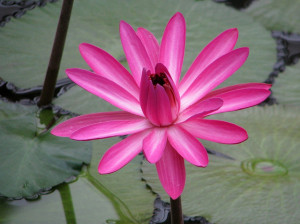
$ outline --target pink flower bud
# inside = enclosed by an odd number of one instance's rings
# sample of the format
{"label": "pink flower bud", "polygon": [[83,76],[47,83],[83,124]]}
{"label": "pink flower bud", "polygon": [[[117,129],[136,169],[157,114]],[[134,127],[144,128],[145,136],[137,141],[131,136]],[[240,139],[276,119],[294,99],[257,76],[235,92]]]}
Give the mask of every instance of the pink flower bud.
{"label": "pink flower bud", "polygon": [[175,122],[178,116],[179,111],[180,107],[180,101],[179,94],[171,77],[166,67],[162,64],[158,63],[155,68],[155,74],[151,74],[150,70],[146,71],[144,68],[141,81],[140,101],[142,109],[145,115],[151,122],[153,124],[157,126],[167,126]]}

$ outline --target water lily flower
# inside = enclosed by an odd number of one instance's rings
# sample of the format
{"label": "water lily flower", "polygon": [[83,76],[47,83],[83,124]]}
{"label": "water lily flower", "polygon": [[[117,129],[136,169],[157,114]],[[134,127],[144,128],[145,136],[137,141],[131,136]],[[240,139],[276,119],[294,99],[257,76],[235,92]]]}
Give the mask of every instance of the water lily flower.
{"label": "water lily flower", "polygon": [[180,79],[184,55],[186,29],[185,20],[182,14],[178,12],[171,18],[166,27],[160,45],[152,33],[143,28],[138,28],[136,32],[129,24],[123,21],[120,22],[120,38],[131,72],[127,71],[118,61],[105,51],[88,43],[84,43],[79,46],[81,54],[93,72],[77,68],[66,69],[68,77],[84,89],[118,107],[122,111],[105,112],[82,115],[63,122],[52,130],[52,134],[77,140],[92,140],[124,135],[130,135],[113,146],[103,155],[98,168],[100,174],[106,174],[114,172],[122,168],[142,151],[149,162],[155,164],[159,178],[165,190],[174,200],[180,196],[184,188],[186,175],[185,170],[184,159],[197,167],[206,167],[208,163],[207,151],[197,138],[225,144],[235,144],[243,142],[248,138],[247,133],[243,128],[231,123],[218,120],[206,119],[208,115],[238,110],[253,106],[265,100],[270,94],[270,85],[261,83],[251,83],[241,84],[213,90],[241,67],[248,57],[249,49],[245,47],[234,49],[238,36],[238,30],[234,28],[224,31],[208,44],[197,57],[181,80]]}

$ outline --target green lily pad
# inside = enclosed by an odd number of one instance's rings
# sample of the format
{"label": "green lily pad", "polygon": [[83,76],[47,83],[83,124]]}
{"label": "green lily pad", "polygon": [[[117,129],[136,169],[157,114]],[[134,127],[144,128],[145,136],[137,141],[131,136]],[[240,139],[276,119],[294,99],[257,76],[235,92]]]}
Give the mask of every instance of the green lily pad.
{"label": "green lily pad", "polygon": [[272,30],[277,30],[282,31],[299,33],[300,29],[299,25],[300,17],[299,10],[300,12],[300,1],[298,0],[291,1],[273,0],[255,0],[246,11],[249,14],[256,20],[264,25],[267,29]]}
{"label": "green lily pad", "polygon": [[[170,17],[177,11],[182,12],[185,16],[187,23],[187,34],[185,58],[182,75],[184,74],[202,48],[217,35],[227,28],[236,27],[240,30],[240,36],[238,46],[249,46],[251,53],[245,65],[233,76],[226,81],[222,86],[248,82],[260,82],[265,80],[275,60],[275,45],[269,33],[259,23],[253,23],[252,18],[242,13],[236,11],[225,6],[209,1],[198,2],[177,0],[173,2],[152,0],[135,1],[133,0],[128,2],[120,1],[113,1],[109,2],[103,1],[97,3],[100,12],[96,17],[104,28],[97,32],[106,31],[106,27],[109,26],[109,30],[104,38],[111,34],[111,40],[115,42],[111,45],[107,46],[103,43],[103,39],[99,40],[93,37],[91,38],[86,34],[95,32],[94,26],[100,26],[95,24],[97,20],[89,19],[94,22],[88,24],[88,27],[84,27],[86,30],[84,37],[79,37],[78,44],[81,42],[90,42],[104,49],[117,58],[122,57],[123,51],[120,44],[118,30],[118,24],[120,20],[125,20],[131,24],[134,28],[141,26],[146,28],[153,32],[159,40],[161,38],[166,24]],[[58,105],[76,112],[96,112],[95,104],[90,103],[90,107],[86,106],[92,99],[87,92],[84,96],[80,96],[78,91],[73,90],[72,94],[64,96],[53,102]],[[75,110],[72,110],[71,102],[80,97],[85,97],[84,104],[74,104]],[[85,3],[87,8],[90,6],[94,8],[90,12],[94,10],[95,6],[89,3]],[[73,67],[78,67],[76,63],[74,60]],[[85,20],[88,21],[89,15],[86,15]],[[72,32],[72,23],[70,27],[70,32]],[[82,24],[83,20],[75,25]],[[97,34],[96,36],[103,36],[103,34]],[[94,13],[89,14],[94,17]],[[257,40],[259,34],[259,42]]]}
{"label": "green lily pad", "polygon": [[27,197],[31,197],[40,191],[52,187],[61,183],[71,176],[78,175],[81,169],[83,163],[89,164],[91,157],[91,148],[89,143],[81,142],[76,142],[69,139],[59,138],[50,134],[49,132],[41,131],[44,121],[36,118],[42,114],[37,112],[38,108],[31,106],[23,106],[18,104],[6,103],[0,101],[0,140],[1,144],[0,157],[0,194],[5,196],[14,198]]}
{"label": "green lily pad", "polygon": [[300,79],[300,63],[297,64],[292,66],[287,66],[284,72],[280,73],[279,77],[277,77],[274,84],[272,88],[273,94],[279,104],[287,105],[300,106],[300,91],[299,87]]}
{"label": "green lily pad", "polygon": [[118,110],[118,109],[109,103],[102,99],[94,95],[89,93],[80,87],[76,85],[77,86],[74,86],[69,90],[61,96],[54,100],[55,104],[60,106],[69,111],[70,111],[81,114],[97,112],[101,112],[112,111]]}
{"label": "green lily pad", "polygon": [[[215,115],[213,119],[223,119],[243,126],[248,132],[249,138],[246,142],[236,145],[225,145],[203,141],[206,147],[234,158],[232,159],[211,155],[209,155],[210,162],[207,168],[198,168],[186,163],[187,179],[185,189],[182,195],[183,209],[185,215],[203,215],[212,223],[233,224],[231,223],[266,224],[297,223],[300,218],[300,206],[299,202],[300,192],[300,168],[299,164],[300,154],[300,116],[298,111],[277,106],[264,108],[258,107],[221,115]],[[168,197],[160,185],[155,168],[144,161],[143,168],[143,177],[154,191],[158,193],[167,201]]]}
{"label": "green lily pad", "polygon": [[[75,1],[63,56],[59,73],[59,78],[65,77],[64,69],[72,67],[88,68],[78,51],[78,45],[83,42],[91,43],[104,49],[118,59],[125,57],[119,38],[119,23],[121,19],[130,23],[135,29],[141,26],[146,28],[153,32],[160,41],[167,22],[175,12],[180,11],[184,14],[187,22],[187,34],[185,58],[182,75],[186,71],[203,47],[217,35],[224,30],[236,26],[240,31],[238,46],[249,46],[251,53],[246,63],[233,77],[228,80],[227,85],[244,82],[260,82],[265,80],[275,60],[275,44],[269,33],[260,24],[253,22],[251,17],[243,13],[211,1],[177,0],[168,1],[152,0],[107,1],[103,0],[90,0],[86,1]],[[1,76],[4,80],[12,82],[19,87],[30,87],[42,84],[47,66],[57,23],[60,11],[61,3],[57,2],[42,8],[36,8],[20,19],[9,22],[0,32],[0,47],[1,51],[0,60]],[[86,101],[90,100],[88,92],[86,94]],[[71,94],[73,98],[77,98],[77,94]],[[56,103],[64,107],[64,102]],[[66,97],[65,102],[70,99]]]}
{"label": "green lily pad", "polygon": [[127,210],[124,210],[125,206],[123,208],[123,212],[124,216],[123,219],[127,218],[128,223],[148,223],[152,215],[153,209],[153,204],[155,197],[146,187],[145,183],[141,179],[140,165],[142,160],[142,156],[138,156],[134,159],[122,169],[114,173],[106,175],[100,175],[98,172],[98,165],[101,158],[106,151],[114,144],[120,141],[120,138],[112,138],[101,140],[93,141],[93,152],[92,161],[89,167],[88,172],[88,176],[90,180],[94,182],[94,184],[103,186],[109,190],[115,199],[117,199],[122,204],[126,205]]}
{"label": "green lily pad", "polygon": [[18,223],[20,224],[31,223],[35,224],[42,223],[107,223],[107,221],[120,220],[119,216],[114,208],[113,204],[105,194],[104,194],[89,181],[86,176],[80,176],[76,182],[69,184],[64,184],[58,187],[55,191],[50,194],[41,196],[39,200],[27,201],[25,199],[14,201],[0,201],[0,223]]}

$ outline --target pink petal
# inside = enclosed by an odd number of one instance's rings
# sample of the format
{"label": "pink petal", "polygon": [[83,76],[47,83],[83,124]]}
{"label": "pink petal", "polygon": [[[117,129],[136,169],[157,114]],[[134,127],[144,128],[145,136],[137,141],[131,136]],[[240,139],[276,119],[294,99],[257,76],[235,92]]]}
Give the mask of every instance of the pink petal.
{"label": "pink petal", "polygon": [[181,96],[184,94],[189,87],[203,70],[214,61],[223,55],[231,51],[234,47],[237,41],[238,37],[238,31],[236,28],[232,28],[225,31],[220,34],[214,39],[202,50],[193,63],[185,75],[180,83],[179,90]]}
{"label": "pink petal", "polygon": [[76,131],[80,129],[97,123],[109,121],[135,120],[140,119],[142,118],[140,117],[124,111],[114,111],[112,112],[105,112],[89,114],[78,116],[70,119],[64,122],[63,122],[56,126],[51,130],[51,134],[62,137],[69,137]]}
{"label": "pink petal", "polygon": [[167,132],[169,141],[172,146],[182,157],[191,163],[196,166],[206,167],[208,163],[208,156],[206,150],[202,144],[193,136],[188,132],[177,125],[174,125],[169,127]]}
{"label": "pink petal", "polygon": [[70,79],[83,88],[95,95],[107,101],[113,105],[121,109],[129,112],[135,114],[143,116],[142,109],[141,111],[140,105],[137,99],[121,87],[115,83],[101,76],[98,76],[91,72],[86,70],[75,68],[67,69],[66,72]]}
{"label": "pink petal", "polygon": [[191,85],[182,97],[181,100],[181,110],[183,110],[196,102],[206,95],[210,91],[228,78],[243,65],[247,58],[249,53],[249,48],[245,47],[244,48],[240,48],[232,51],[224,55],[216,60],[207,67],[197,78]]}
{"label": "pink petal", "polygon": [[103,50],[97,47],[87,43],[82,43],[79,47],[80,52],[82,56],[87,63],[96,74],[101,75],[110,80],[114,82],[125,89],[130,93],[137,99],[139,99],[139,89],[135,81],[130,73],[114,58],[109,54]]}
{"label": "pink petal", "polygon": [[145,48],[151,62],[153,68],[155,68],[155,66],[158,62],[159,52],[159,44],[157,40],[153,34],[149,31],[143,28],[138,28],[136,33],[137,35],[140,39]]}
{"label": "pink petal", "polygon": [[243,84],[238,84],[226,87],[220,88],[209,93],[202,99],[205,99],[214,97],[218,97],[218,95],[235,90],[246,89],[252,88],[253,89],[262,89],[269,90],[272,86],[271,84],[261,83],[241,83]]}
{"label": "pink petal", "polygon": [[200,119],[194,119],[194,118],[180,124],[180,126],[184,128],[186,130],[194,135],[195,137],[219,143],[228,144],[233,144],[240,143],[246,140],[247,140],[248,136],[246,131],[243,128],[231,123],[223,121],[216,120]]}
{"label": "pink petal", "polygon": [[238,110],[243,109],[254,106],[260,103],[266,99],[271,93],[269,90],[261,89],[254,89],[250,88],[252,89],[244,89],[234,90],[229,92],[225,92],[217,95],[216,97],[218,97],[224,101],[223,106],[217,110],[213,111],[211,111],[210,115],[213,114],[226,112]]}
{"label": "pink petal", "polygon": [[161,158],[156,164],[156,165],[158,176],[163,187],[167,193],[172,199],[176,199],[182,194],[185,184],[186,175],[185,172],[184,160],[168,142],[167,144],[162,157]]}
{"label": "pink petal", "polygon": [[136,133],[141,131],[147,129],[151,128],[152,126],[147,119],[143,118],[142,119],[132,120],[127,120],[109,121],[98,123],[84,127],[78,130],[71,134],[70,138],[76,140],[89,140],[107,138],[111,137],[124,135]]}
{"label": "pink petal", "polygon": [[101,160],[98,167],[98,172],[101,174],[107,174],[112,173],[120,169],[126,165],[128,163],[137,155],[141,152],[142,148],[143,140],[145,137],[149,132],[148,130],[131,135],[120,142],[111,147],[104,155]]}
{"label": "pink petal", "polygon": [[120,24],[120,35],[122,44],[128,63],[133,76],[137,84],[140,85],[140,82],[142,74],[143,68],[146,68],[146,70],[151,70],[149,71],[154,72],[154,68],[152,66],[150,59],[142,42],[133,29],[130,25],[123,21],[121,21]]}
{"label": "pink petal", "polygon": [[180,114],[176,122],[176,123],[180,123],[196,115],[199,116],[204,116],[210,113],[219,109],[223,104],[223,100],[219,98],[209,98],[209,99],[202,101],[200,101],[196,103],[189,107]]}
{"label": "pink petal", "polygon": [[169,98],[164,89],[161,85],[157,85],[155,89],[156,90],[156,94],[157,100],[156,98],[157,103],[155,106],[155,112],[157,113],[157,117],[161,126],[162,124],[163,126],[171,124],[173,120],[172,119],[171,106]]}
{"label": "pink petal", "polygon": [[183,62],[185,45],[185,37],[186,27],[184,18],[181,13],[177,12],[170,20],[167,25],[163,35],[161,44],[159,62],[166,66],[175,84],[177,85],[181,74],[181,70]]}
{"label": "pink petal", "polygon": [[157,98],[157,94],[155,90],[153,85],[151,83],[149,86],[148,98],[147,101],[148,102],[146,111],[147,117],[151,122],[152,123],[156,125],[156,126],[160,126],[160,123],[158,115]]}
{"label": "pink petal", "polygon": [[[177,88],[174,82],[171,77],[169,72],[166,67],[162,64],[161,63],[157,63],[155,69],[156,74],[164,73],[167,76],[168,80],[169,83],[171,87],[170,91],[168,91],[170,95],[171,95],[170,93],[171,91],[173,96],[169,96],[169,99],[173,98],[175,96],[174,102],[171,103],[172,107],[176,107],[176,117],[178,113],[180,108],[180,96]],[[172,105],[175,104],[177,105]]]}
{"label": "pink petal", "polygon": [[143,149],[145,156],[150,163],[156,163],[161,157],[163,153],[166,146],[167,140],[167,136],[166,129],[164,128],[153,128],[151,133],[144,139],[143,144]]}
{"label": "pink petal", "polygon": [[[146,117],[147,111],[148,100],[149,88],[151,84],[151,80],[149,80],[149,75],[151,74],[147,74],[147,73],[146,69],[143,69],[141,80],[140,87],[140,104],[143,112]],[[147,72],[150,73],[150,71]]]}

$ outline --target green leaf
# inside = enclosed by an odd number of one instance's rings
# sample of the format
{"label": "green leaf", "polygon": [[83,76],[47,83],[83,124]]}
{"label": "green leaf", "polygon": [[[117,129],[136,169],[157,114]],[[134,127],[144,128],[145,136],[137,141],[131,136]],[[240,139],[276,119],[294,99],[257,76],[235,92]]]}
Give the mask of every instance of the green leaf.
{"label": "green leaf", "polygon": [[[121,58],[124,54],[119,40],[118,25],[120,20],[124,20],[130,23],[135,29],[139,27],[144,27],[154,33],[156,37],[160,40],[167,22],[175,12],[179,11],[183,13],[186,19],[187,25],[187,35],[185,56],[182,75],[186,72],[189,67],[198,54],[213,38],[226,29],[233,27],[237,27],[240,31],[238,47],[245,46],[250,47],[250,55],[245,65],[222,85],[223,86],[249,82],[261,82],[265,80],[275,60],[275,45],[269,33],[259,23],[253,23],[252,18],[244,14],[220,4],[217,4],[211,1],[203,1],[199,2],[178,0],[172,1],[144,0],[140,1],[104,1],[98,2],[96,6],[90,2],[85,2],[85,8],[89,10],[89,15],[81,16],[84,20],[76,22],[76,26],[84,27],[85,31],[83,37],[76,36],[78,43],[83,42],[88,42],[96,45],[104,49],[117,58]],[[100,104],[101,110],[96,109],[92,95],[86,92],[83,96],[78,90],[69,90],[73,92],[54,101],[57,105],[75,112],[82,113],[87,113],[100,111],[107,106]],[[74,22],[76,16],[84,12],[74,12],[73,16]],[[82,67],[78,64],[74,61],[72,67]],[[82,103],[72,103],[80,97]],[[93,13],[98,6],[97,16]],[[70,32],[74,28],[71,23]],[[107,42],[106,38],[110,39],[111,43]],[[94,28],[92,27],[102,27],[102,29]],[[94,37],[104,37],[102,39]],[[104,34],[99,32],[107,32]]]}
{"label": "green leaf", "polygon": [[[258,107],[226,114],[213,116],[213,118],[233,122],[245,128],[249,134],[249,138],[246,142],[236,145],[225,145],[204,141],[205,147],[230,156],[233,160],[219,156],[209,155],[210,162],[207,168],[199,168],[186,163],[186,169],[187,177],[185,189],[182,196],[184,215],[201,215],[207,217],[211,223],[233,224],[231,223],[266,224],[297,223],[300,218],[299,208],[300,184],[300,168],[299,164],[300,154],[300,116],[297,110],[289,109],[277,106],[264,108]],[[168,197],[162,188],[157,177],[156,170],[145,161],[142,168],[143,172],[143,177],[154,191],[160,194],[167,201]]]}
{"label": "green leaf", "polygon": [[[125,20],[136,29],[141,26],[153,32],[160,41],[167,22],[175,12],[180,11],[184,14],[187,24],[187,33],[185,57],[182,75],[183,75],[201,50],[208,43],[217,35],[228,28],[237,27],[240,32],[238,47],[245,46],[250,47],[250,56],[243,67],[227,81],[226,86],[242,82],[260,82],[265,80],[275,60],[275,44],[269,33],[259,23],[254,23],[251,17],[243,13],[211,1],[177,0],[162,1],[158,0],[130,0],[126,1],[120,0],[111,1],[105,0],[90,0],[86,1],[75,1],[63,56],[59,73],[59,78],[65,77],[64,69],[75,67],[89,69],[79,54],[78,45],[84,41],[101,47],[118,59],[125,58],[119,37],[119,20]],[[46,71],[57,22],[60,11],[61,3],[57,2],[42,8],[37,8],[29,12],[20,19],[9,22],[0,32],[0,48],[1,52],[0,59],[1,76],[4,80],[12,82],[19,87],[30,87],[42,84]],[[77,99],[79,95],[75,93],[56,104],[63,106],[71,98]],[[77,107],[83,102],[91,100],[90,94],[86,92],[84,101],[72,105]],[[91,103],[88,111],[95,106]],[[79,112],[85,109],[78,109]]]}
{"label": "green leaf", "polygon": [[126,211],[123,206],[123,219],[127,218],[130,222],[127,223],[148,223],[152,215],[153,209],[153,204],[155,197],[146,187],[145,183],[141,179],[140,165],[142,160],[142,156],[138,156],[131,161],[130,163],[120,170],[114,173],[106,175],[100,175],[98,172],[98,165],[101,158],[106,151],[113,145],[120,141],[120,138],[111,138],[108,139],[93,141],[93,152],[92,161],[90,166],[88,170],[88,175],[89,179],[95,183],[96,185],[100,184],[109,190],[114,198],[119,200],[121,205],[122,204],[126,205]]}
{"label": "green leaf", "polygon": [[75,112],[80,114],[98,112],[114,111],[118,109],[109,103],[98,97],[94,95],[89,93],[80,87],[78,86],[74,86],[60,97],[54,100],[55,104],[60,106],[69,111]]}
{"label": "green leaf", "polygon": [[91,157],[91,148],[89,143],[73,141],[69,139],[61,138],[52,135],[48,132],[41,132],[39,126],[41,122],[37,122],[36,114],[37,108],[33,106],[24,106],[16,104],[6,103],[0,101],[0,140],[1,144],[0,157],[0,194],[9,197],[17,198],[22,197],[30,197],[36,194],[40,191],[52,187],[61,183],[71,176],[79,174],[83,163],[89,164]]}
{"label": "green leaf", "polygon": [[30,223],[34,224],[43,223],[109,223],[108,220],[114,223],[113,220],[120,220],[119,215],[115,209],[113,204],[106,195],[101,192],[102,189],[95,187],[84,175],[79,177],[77,181],[73,183],[60,185],[55,191],[50,194],[41,196],[39,200],[27,201],[25,199],[14,201],[8,201],[0,200],[0,223],[17,223],[21,224]]}
{"label": "green leaf", "polygon": [[298,0],[291,1],[273,0],[255,0],[246,11],[250,15],[256,20],[264,25],[267,29],[272,30],[277,30],[282,31],[299,33],[300,29],[299,25],[300,17],[299,10],[300,12],[300,1]]}
{"label": "green leaf", "polygon": [[287,66],[284,72],[279,74],[279,77],[277,77],[272,89],[273,94],[279,104],[294,106],[300,106],[300,90],[299,86],[300,80],[300,65],[298,62],[298,64],[291,66]]}

